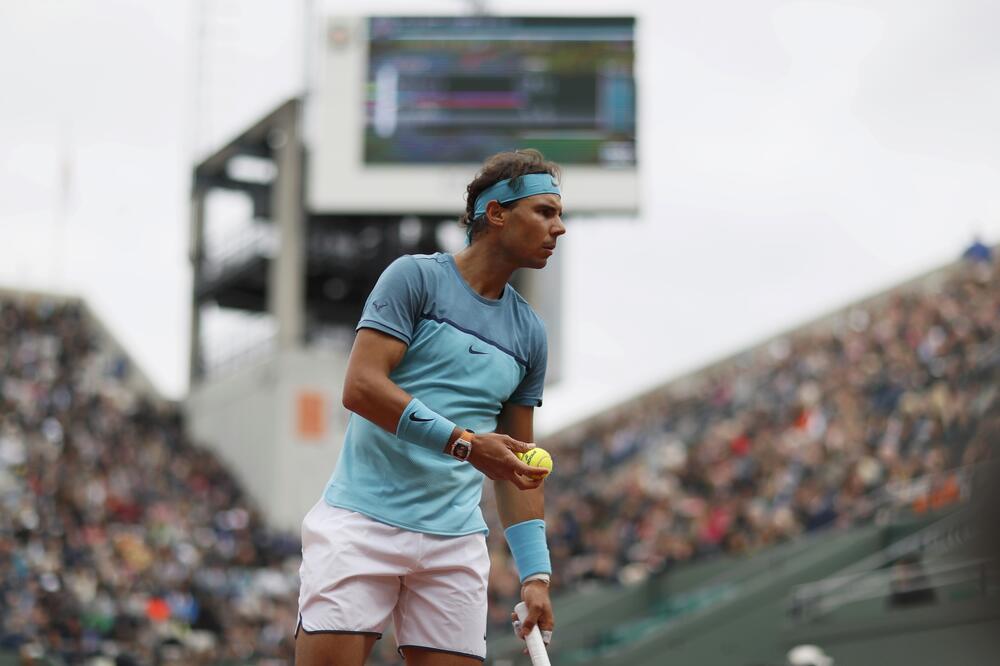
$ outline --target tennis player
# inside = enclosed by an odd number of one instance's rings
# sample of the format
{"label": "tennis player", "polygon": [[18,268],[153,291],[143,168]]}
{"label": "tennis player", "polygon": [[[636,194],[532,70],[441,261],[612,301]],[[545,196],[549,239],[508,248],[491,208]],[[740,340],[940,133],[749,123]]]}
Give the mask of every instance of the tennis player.
{"label": "tennis player", "polygon": [[411,664],[441,666],[471,665],[485,660],[489,560],[486,542],[487,527],[479,507],[484,476],[493,480],[500,519],[522,582],[521,595],[530,612],[521,630],[525,636],[536,624],[548,637],[555,626],[548,588],[551,569],[543,519],[543,470],[526,465],[514,455],[533,448],[533,409],[541,404],[547,357],[546,335],[542,321],[508,282],[517,268],[543,269],[564,232],[558,167],[533,150],[500,153],[488,159],[467,189],[468,246],[458,253],[404,256],[392,263],[381,276],[366,303],[348,364],[342,401],[351,414],[341,456],[321,499],[305,517],[302,528],[303,555],[296,648],[297,666],[362,665],[392,616],[400,654]]}

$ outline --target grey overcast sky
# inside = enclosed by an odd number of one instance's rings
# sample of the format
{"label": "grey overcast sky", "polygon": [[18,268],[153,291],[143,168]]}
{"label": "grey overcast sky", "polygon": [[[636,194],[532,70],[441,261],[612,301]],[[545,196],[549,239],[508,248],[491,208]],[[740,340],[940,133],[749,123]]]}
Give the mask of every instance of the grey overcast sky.
{"label": "grey overcast sky", "polygon": [[[1000,51],[996,38],[1000,4],[991,0],[702,0],[696,3],[624,1],[613,12],[639,16],[638,59],[641,213],[638,219],[589,219],[574,221],[561,249],[566,275],[565,331],[566,381],[551,389],[538,418],[543,431],[855,299],[953,259],[977,231],[989,242],[1000,242]],[[290,38],[264,44],[251,39],[279,23],[293,27],[302,3],[224,0],[163,2],[150,0],[5,0],[0,9],[0,285],[83,294],[167,395],[179,398],[186,391],[188,268],[186,256],[188,174],[193,155],[300,86],[295,67],[303,47]],[[197,20],[206,5],[233,24],[225,38],[229,54],[246,54],[222,71],[228,87],[206,90],[196,66]],[[470,3],[371,1],[364,6],[372,13],[461,13]],[[544,6],[549,14],[607,12],[607,2],[556,0]],[[511,14],[531,12],[536,3],[514,0],[485,4]],[[313,0],[316,12],[332,12],[355,4]]]}

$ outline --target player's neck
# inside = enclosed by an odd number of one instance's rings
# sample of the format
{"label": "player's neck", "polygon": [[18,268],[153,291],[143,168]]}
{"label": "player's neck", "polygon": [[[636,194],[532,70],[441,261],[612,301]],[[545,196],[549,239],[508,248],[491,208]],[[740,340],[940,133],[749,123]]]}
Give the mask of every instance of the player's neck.
{"label": "player's neck", "polygon": [[455,254],[455,262],[460,274],[474,291],[485,298],[496,300],[502,296],[504,289],[512,274],[517,267],[507,261],[498,253],[492,251],[485,242],[479,241],[467,247]]}

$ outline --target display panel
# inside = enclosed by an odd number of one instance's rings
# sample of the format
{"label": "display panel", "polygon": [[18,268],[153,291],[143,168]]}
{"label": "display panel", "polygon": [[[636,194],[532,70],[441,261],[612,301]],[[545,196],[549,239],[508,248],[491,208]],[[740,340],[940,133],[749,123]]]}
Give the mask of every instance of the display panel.
{"label": "display panel", "polygon": [[[638,58],[637,22],[634,18],[422,17],[399,18],[331,15],[313,25],[317,57],[309,71],[310,89],[304,100],[303,128],[306,151],[306,201],[311,214],[416,214],[458,216],[465,207],[466,186],[484,159],[497,151],[534,146],[562,166],[561,188],[568,214],[635,214],[639,204],[637,107],[634,72]],[[533,103],[521,108],[522,99]]]}
{"label": "display panel", "polygon": [[368,51],[364,106],[364,161],[368,164],[434,164],[479,162],[484,156],[504,150],[533,147],[559,163],[613,167],[635,166],[634,18],[613,17],[472,17],[368,17]]}

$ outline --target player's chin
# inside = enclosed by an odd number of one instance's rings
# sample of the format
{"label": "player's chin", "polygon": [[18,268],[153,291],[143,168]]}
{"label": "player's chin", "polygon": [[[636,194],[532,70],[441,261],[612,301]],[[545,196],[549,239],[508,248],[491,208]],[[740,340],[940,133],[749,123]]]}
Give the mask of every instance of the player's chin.
{"label": "player's chin", "polygon": [[543,268],[547,266],[547,263],[551,254],[543,254],[545,255],[533,257],[530,261],[528,267],[533,268]]}

